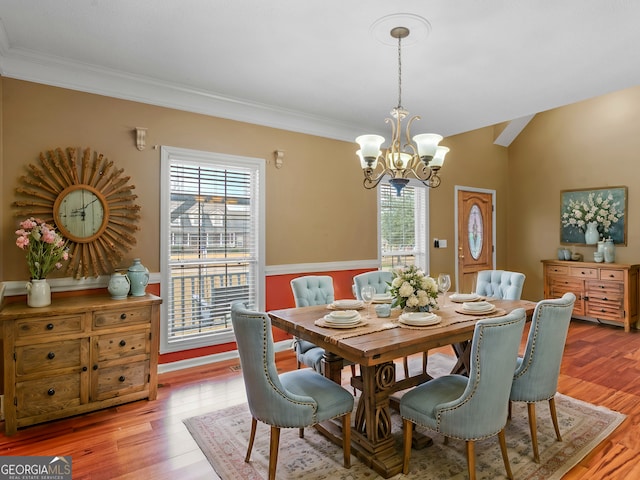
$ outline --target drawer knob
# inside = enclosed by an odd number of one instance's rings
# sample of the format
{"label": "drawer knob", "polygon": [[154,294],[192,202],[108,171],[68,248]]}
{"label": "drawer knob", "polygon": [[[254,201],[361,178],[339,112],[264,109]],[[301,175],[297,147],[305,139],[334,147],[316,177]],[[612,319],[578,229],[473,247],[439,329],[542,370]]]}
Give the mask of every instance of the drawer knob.
{"label": "drawer knob", "polygon": [[120,376],[119,379],[120,382],[124,382],[125,380],[125,376]]}
{"label": "drawer knob", "polygon": [[47,356],[50,360],[55,358],[55,353],[53,352],[49,352]]}
{"label": "drawer knob", "polygon": [[55,395],[55,390],[52,388],[50,388],[47,392],[48,395],[51,396]]}
{"label": "drawer knob", "polygon": [[96,364],[94,364],[92,368],[93,368],[94,371],[98,370],[98,365]]}
{"label": "drawer knob", "polygon": [[46,328],[48,329],[46,330],[52,330],[54,329],[54,325],[52,323],[48,323],[50,324],[47,324]]}
{"label": "drawer knob", "polygon": [[83,366],[82,369],[83,372],[85,372],[89,369],[85,366]]}
{"label": "drawer knob", "polygon": [[122,313],[120,317],[123,321],[124,320],[127,318],[127,314],[126,313]]}
{"label": "drawer knob", "polygon": [[121,340],[119,343],[120,346],[122,347],[126,346],[126,342],[125,340]]}

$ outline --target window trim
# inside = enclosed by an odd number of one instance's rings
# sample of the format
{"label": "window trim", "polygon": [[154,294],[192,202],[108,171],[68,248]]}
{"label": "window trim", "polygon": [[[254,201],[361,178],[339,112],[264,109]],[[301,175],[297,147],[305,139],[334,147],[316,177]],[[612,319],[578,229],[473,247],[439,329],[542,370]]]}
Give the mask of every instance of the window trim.
{"label": "window trim", "polygon": [[[423,189],[425,197],[424,202],[425,214],[422,220],[419,217],[418,221],[423,221],[424,223],[424,229],[420,232],[416,232],[416,239],[418,235],[423,236],[425,241],[424,250],[424,264],[417,264],[425,273],[429,274],[430,268],[430,252],[429,231],[430,217],[429,213],[430,193],[431,189],[419,181],[411,178],[407,186]],[[379,269],[382,264],[382,240],[381,215],[382,195],[380,186],[376,187],[377,193],[377,211],[378,243],[378,261]]]}
{"label": "window trim", "polygon": [[[202,163],[228,164],[253,169],[257,172],[257,183],[256,189],[258,195],[256,253],[258,260],[255,283],[256,287],[256,309],[263,311],[265,307],[265,254],[266,196],[265,192],[266,176],[266,159],[247,157],[161,145],[160,200],[160,260],[161,294],[162,298],[167,299],[171,271],[166,260],[170,253],[170,219],[171,161],[176,160],[190,161]],[[163,302],[161,308],[160,331],[160,353],[162,354],[227,343],[235,341],[235,334],[231,328],[207,335],[169,341],[168,336],[168,302]]]}

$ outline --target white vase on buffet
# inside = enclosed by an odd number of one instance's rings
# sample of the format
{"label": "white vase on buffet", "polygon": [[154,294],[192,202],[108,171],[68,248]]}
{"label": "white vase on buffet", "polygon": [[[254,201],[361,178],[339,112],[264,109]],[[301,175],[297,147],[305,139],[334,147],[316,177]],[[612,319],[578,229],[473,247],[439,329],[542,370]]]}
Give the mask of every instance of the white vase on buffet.
{"label": "white vase on buffet", "polygon": [[593,245],[597,244],[600,239],[599,233],[597,227],[598,226],[597,222],[590,222],[587,224],[587,228],[585,232],[585,243],[588,244]]}
{"label": "white vase on buffet", "polygon": [[46,279],[34,279],[26,284],[27,294],[27,305],[30,307],[43,307],[51,304],[51,297],[50,286]]}

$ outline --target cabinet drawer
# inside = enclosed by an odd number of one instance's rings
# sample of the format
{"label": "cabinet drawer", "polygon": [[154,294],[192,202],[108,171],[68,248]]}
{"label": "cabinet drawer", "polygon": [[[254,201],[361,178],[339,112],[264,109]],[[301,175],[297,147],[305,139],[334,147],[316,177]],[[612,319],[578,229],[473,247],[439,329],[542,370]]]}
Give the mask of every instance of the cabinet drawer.
{"label": "cabinet drawer", "polygon": [[16,347],[15,351],[16,355],[16,375],[26,375],[36,373],[50,372],[61,369],[68,368],[79,368],[82,364],[82,345],[83,341],[88,343],[87,339],[75,339],[64,341]]}
{"label": "cabinet drawer", "polygon": [[16,383],[17,406],[16,406],[18,418],[28,417],[50,413],[57,413],[62,412],[68,408],[80,405],[80,373],[66,375],[50,376],[46,378],[30,381]]}
{"label": "cabinet drawer", "polygon": [[[584,282],[580,280],[567,277],[565,278],[552,278],[549,283],[550,290],[553,298],[557,298],[561,297],[565,293],[570,292],[574,293],[577,297],[581,295],[584,289]],[[559,294],[559,297],[556,296]]]}
{"label": "cabinet drawer", "polygon": [[57,316],[46,318],[33,318],[18,320],[15,323],[16,338],[21,339],[41,335],[52,335],[72,333],[82,333],[84,315],[74,315],[72,316]]}
{"label": "cabinet drawer", "polygon": [[142,391],[148,388],[149,369],[148,362],[143,361],[110,367],[101,368],[94,372],[98,376],[95,380],[92,396],[93,401],[105,399]]}
{"label": "cabinet drawer", "polygon": [[94,352],[97,356],[97,361],[105,361],[138,355],[142,355],[149,354],[150,348],[149,329],[133,332],[124,332],[119,334],[105,335],[101,335],[95,339],[94,348]]}
{"label": "cabinet drawer", "polygon": [[570,267],[569,271],[570,276],[591,279],[599,279],[599,274],[598,269],[592,268]]}
{"label": "cabinet drawer", "polygon": [[94,313],[93,322],[94,328],[109,328],[147,323],[150,323],[151,319],[151,308],[126,308],[115,310],[109,310]]}
{"label": "cabinet drawer", "polygon": [[604,269],[600,269],[600,280],[609,280],[624,281],[625,275],[624,270]]}
{"label": "cabinet drawer", "polygon": [[624,284],[617,282],[606,282],[608,281],[594,282],[589,281],[586,285],[586,293],[589,298],[600,298],[604,300],[611,299],[622,299],[624,292]]}
{"label": "cabinet drawer", "polygon": [[615,301],[610,300],[604,301],[590,298],[587,304],[587,314],[588,316],[597,318],[618,321],[622,321],[624,318],[624,312],[622,303],[622,299]]}
{"label": "cabinet drawer", "polygon": [[552,275],[568,275],[569,273],[569,269],[567,266],[561,265],[547,265],[546,270],[547,274]]}

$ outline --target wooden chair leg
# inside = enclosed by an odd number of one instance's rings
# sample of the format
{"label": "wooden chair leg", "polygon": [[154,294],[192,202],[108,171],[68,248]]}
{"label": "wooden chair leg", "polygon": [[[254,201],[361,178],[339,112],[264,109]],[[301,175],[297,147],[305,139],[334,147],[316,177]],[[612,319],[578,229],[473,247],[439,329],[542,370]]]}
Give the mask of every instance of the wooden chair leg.
{"label": "wooden chair leg", "polygon": [[512,401],[509,401],[508,404],[508,420],[511,420],[512,418]]}
{"label": "wooden chair leg", "polygon": [[468,464],[468,470],[469,480],[476,480],[475,467],[475,444],[473,440],[467,440],[466,443],[467,460]]}
{"label": "wooden chair leg", "polygon": [[343,452],[344,456],[343,463],[344,467],[348,469],[351,468],[351,425],[350,421],[351,417],[351,413],[349,412],[342,417],[342,422]]}
{"label": "wooden chair leg", "polygon": [[402,471],[406,476],[409,472],[409,464],[411,452],[413,423],[409,420],[403,418],[403,431],[404,437],[403,442],[403,469]]}
{"label": "wooden chair leg", "polygon": [[304,428],[302,427],[303,428],[299,428],[299,438],[304,438]]}
{"label": "wooden chair leg", "polygon": [[424,351],[426,352],[423,352],[423,364],[422,369],[423,367],[423,373],[426,374],[427,372],[428,356],[428,352]]}
{"label": "wooden chair leg", "polygon": [[245,462],[249,462],[252,449],[254,442],[256,432],[257,424],[257,420],[256,418],[252,418],[252,420],[250,436],[248,448],[245,458]]}
{"label": "wooden chair leg", "polygon": [[504,464],[508,479],[513,480],[513,475],[510,466],[507,450],[506,443],[505,432],[504,427],[498,434],[499,441],[502,455]]}
{"label": "wooden chair leg", "polygon": [[403,362],[404,372],[405,378],[409,378],[409,372],[408,361],[408,357],[403,357]]}
{"label": "wooden chair leg", "polygon": [[562,441],[561,433],[560,433],[557,416],[555,404],[555,397],[551,397],[553,398],[549,399],[549,404],[550,412],[552,420],[558,441]]}
{"label": "wooden chair leg", "polygon": [[533,450],[534,460],[536,463],[540,463],[537,438],[537,426],[536,419],[535,402],[527,403],[530,430]]}
{"label": "wooden chair leg", "polygon": [[269,480],[276,480],[276,470],[279,446],[280,428],[275,426],[271,426],[270,441],[269,465],[269,469],[268,476]]}
{"label": "wooden chair leg", "polygon": [[[353,364],[351,366],[351,371],[352,377],[356,377],[357,373],[356,370],[356,366],[357,365]],[[357,394],[356,389],[357,388],[353,387],[353,395],[356,396]]]}

